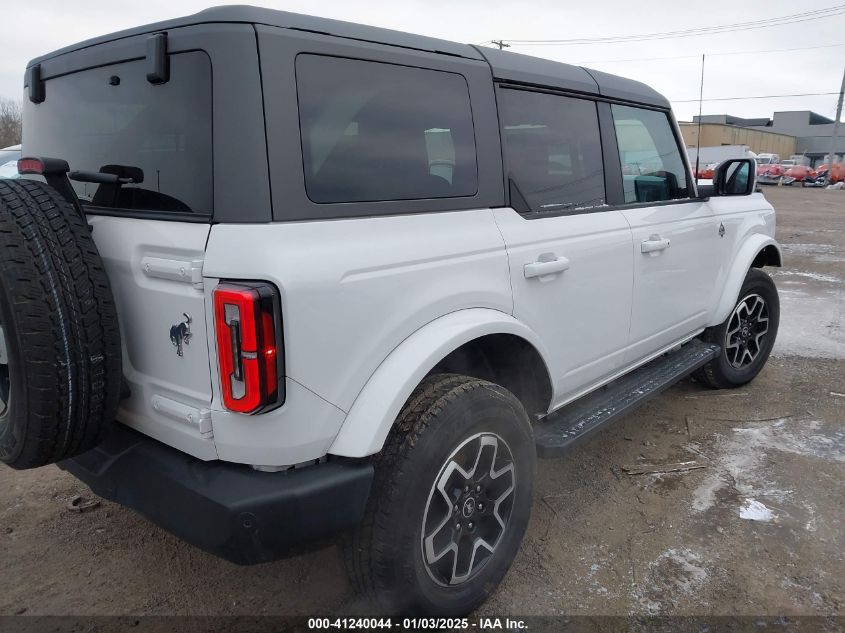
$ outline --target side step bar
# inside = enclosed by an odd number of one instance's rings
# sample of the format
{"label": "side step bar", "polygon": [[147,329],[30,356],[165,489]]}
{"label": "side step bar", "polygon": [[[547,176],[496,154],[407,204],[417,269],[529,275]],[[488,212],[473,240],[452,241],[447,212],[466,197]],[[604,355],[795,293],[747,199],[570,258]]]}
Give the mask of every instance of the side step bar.
{"label": "side step bar", "polygon": [[696,339],[686,344],[678,350],[660,357],[550,415],[534,427],[538,456],[542,458],[558,457],[574,446],[628,413],[718,356],[720,350],[719,346],[708,344]]}

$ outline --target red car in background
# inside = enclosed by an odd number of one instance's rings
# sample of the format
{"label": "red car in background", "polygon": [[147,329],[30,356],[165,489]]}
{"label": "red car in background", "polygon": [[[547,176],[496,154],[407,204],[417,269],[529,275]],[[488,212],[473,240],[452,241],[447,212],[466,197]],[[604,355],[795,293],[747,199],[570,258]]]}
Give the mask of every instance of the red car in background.
{"label": "red car in background", "polygon": [[[839,162],[841,163],[834,163],[830,174],[829,183],[835,183],[845,181],[845,163]],[[816,171],[818,177],[826,175],[829,168],[827,164],[821,164]]]}
{"label": "red car in background", "polygon": [[785,169],[779,164],[767,164],[758,164],[757,169],[757,174],[758,182],[765,184],[778,182],[784,175]]}
{"label": "red car in background", "polygon": [[780,165],[780,155],[772,153],[759,153],[756,158],[757,164],[757,180],[759,184],[775,184],[779,182],[783,176],[785,168]]}
{"label": "red car in background", "polygon": [[808,166],[804,165],[793,165],[784,172],[784,175],[788,177],[793,178],[798,181],[802,182],[806,180],[815,180],[817,175],[815,170]]}

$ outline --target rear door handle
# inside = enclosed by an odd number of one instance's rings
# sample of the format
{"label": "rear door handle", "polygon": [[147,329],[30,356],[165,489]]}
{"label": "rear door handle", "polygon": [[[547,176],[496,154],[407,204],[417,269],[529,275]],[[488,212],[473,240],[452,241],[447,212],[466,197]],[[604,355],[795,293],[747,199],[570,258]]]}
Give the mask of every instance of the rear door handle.
{"label": "rear door handle", "polygon": [[645,254],[664,250],[670,247],[670,239],[663,239],[658,235],[653,235],[641,243],[641,252]]}
{"label": "rear door handle", "polygon": [[530,263],[524,265],[524,275],[526,279],[533,278],[539,278],[540,281],[546,281],[552,279],[558,273],[568,270],[570,266],[570,261],[564,257],[556,257],[547,261],[538,261]]}

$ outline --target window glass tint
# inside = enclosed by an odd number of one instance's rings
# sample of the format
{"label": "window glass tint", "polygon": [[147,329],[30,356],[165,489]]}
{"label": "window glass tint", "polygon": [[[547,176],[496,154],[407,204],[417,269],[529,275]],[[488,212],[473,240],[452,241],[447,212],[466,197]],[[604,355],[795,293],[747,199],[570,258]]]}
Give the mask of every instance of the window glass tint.
{"label": "window glass tint", "polygon": [[582,211],[605,205],[604,173],[596,104],[588,100],[520,90],[504,89],[499,92],[500,115],[502,119],[504,148],[510,177],[532,211],[553,213]]}
{"label": "window glass tint", "polygon": [[668,117],[664,112],[613,104],[612,109],[622,169],[625,203],[661,201],[689,197],[686,169]]}
{"label": "window glass tint", "polygon": [[141,168],[144,182],[120,186],[73,182],[81,201],[98,206],[132,210],[177,211],[210,214],[212,210],[212,154],[211,67],[209,57],[202,51],[170,55],[170,79],[166,84],[152,85],[146,79],[147,65],[143,60],[100,67],[50,79],[46,83],[46,101],[36,106],[28,105],[25,134],[28,154],[64,158],[72,170],[118,172],[121,167]]}
{"label": "window glass tint", "polygon": [[324,203],[380,201],[472,196],[477,192],[476,152],[468,87],[464,78],[457,74],[379,63],[312,55],[299,55],[296,63],[302,144],[307,194],[313,202]]}

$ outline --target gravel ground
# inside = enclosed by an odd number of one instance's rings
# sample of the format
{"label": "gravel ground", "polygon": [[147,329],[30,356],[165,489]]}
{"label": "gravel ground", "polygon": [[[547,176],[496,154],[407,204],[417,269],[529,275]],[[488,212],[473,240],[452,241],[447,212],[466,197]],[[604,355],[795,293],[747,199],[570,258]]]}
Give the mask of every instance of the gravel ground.
{"label": "gravel ground", "polygon": [[[782,298],[781,331],[773,357],[754,383],[736,391],[713,393],[686,380],[561,460],[541,462],[532,519],[522,550],[507,578],[479,614],[841,615],[845,609],[845,333],[845,191],[769,187],[764,191],[779,211],[778,239],[785,245],[786,267],[774,273]],[[188,546],[128,510],[106,502],[84,514],[69,512],[66,504],[77,494],[92,498],[87,488],[53,466],[24,473],[0,467],[0,615],[25,614],[74,615],[181,615],[344,614],[362,609],[349,591],[335,548],[255,567],[237,567]],[[622,470],[627,464],[696,460],[703,468],[678,473],[631,475]]]}

